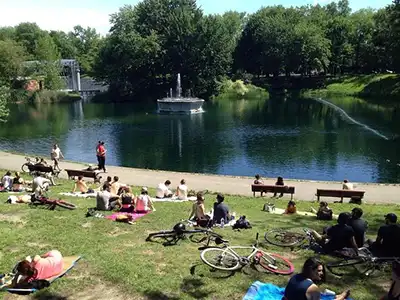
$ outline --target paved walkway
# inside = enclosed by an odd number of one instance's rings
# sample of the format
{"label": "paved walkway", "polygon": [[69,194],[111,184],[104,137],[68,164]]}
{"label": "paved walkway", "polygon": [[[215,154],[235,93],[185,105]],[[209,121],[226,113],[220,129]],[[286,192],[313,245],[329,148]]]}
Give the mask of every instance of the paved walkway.
{"label": "paved walkway", "polygon": [[[249,196],[252,195],[250,186],[254,178],[247,177],[243,177],[212,175],[166,171],[160,171],[122,167],[108,166],[107,168],[108,174],[102,174],[103,178],[108,175],[112,176],[116,175],[120,177],[120,182],[136,186],[141,186],[156,187],[158,183],[163,182],[167,179],[171,181],[173,187],[177,186],[183,177],[190,189],[199,190],[209,189],[209,191]],[[366,191],[364,200],[370,203],[400,203],[400,185],[388,184],[361,183],[356,185],[356,189]],[[286,179],[285,184],[296,187],[295,199],[311,201],[316,199],[315,194],[317,188],[326,189],[341,189],[341,182],[323,182],[313,181],[291,180]],[[25,162],[24,156],[4,152],[0,152],[0,169],[9,170],[20,170],[20,166]],[[87,164],[62,161],[59,165],[64,169],[83,169]],[[264,179],[264,184],[274,184],[276,179]],[[67,178],[66,172],[62,172],[59,177]],[[337,199],[322,198],[328,201],[339,200]]]}

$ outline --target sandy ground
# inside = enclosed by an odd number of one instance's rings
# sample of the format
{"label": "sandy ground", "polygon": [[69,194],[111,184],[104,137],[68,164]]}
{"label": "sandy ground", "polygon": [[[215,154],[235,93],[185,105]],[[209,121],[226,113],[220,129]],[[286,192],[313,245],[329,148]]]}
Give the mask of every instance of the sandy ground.
{"label": "sandy ground", "polygon": [[[101,174],[102,177],[118,175],[122,183],[138,186],[156,187],[158,183],[163,182],[168,178],[172,183],[173,189],[178,185],[180,180],[184,178],[189,188],[197,191],[206,189],[213,192],[219,192],[227,194],[233,194],[250,196],[252,194],[250,186],[254,179],[250,177],[240,177],[189,173],[166,171],[161,171],[121,167],[111,166],[107,166],[107,174]],[[355,189],[365,191],[365,196],[364,200],[368,203],[400,203],[400,184],[395,184],[355,183]],[[317,189],[341,189],[341,182],[304,181],[304,180],[285,179],[285,184],[291,186],[295,186],[295,192],[294,199],[309,201],[317,200],[315,194]],[[25,160],[23,155],[0,152],[0,169],[18,171]],[[79,170],[85,168],[89,164],[61,161],[60,165],[62,169],[74,169]],[[265,184],[274,184],[276,179],[263,179]],[[59,176],[63,178],[67,178],[67,174],[63,171]],[[320,198],[327,201],[333,201],[339,199]]]}

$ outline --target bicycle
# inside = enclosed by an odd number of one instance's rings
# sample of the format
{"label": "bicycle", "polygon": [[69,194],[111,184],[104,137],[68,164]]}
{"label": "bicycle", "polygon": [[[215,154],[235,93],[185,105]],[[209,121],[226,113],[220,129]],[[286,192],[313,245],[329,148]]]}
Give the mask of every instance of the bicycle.
{"label": "bicycle", "polygon": [[332,262],[326,264],[326,268],[333,274],[340,277],[347,275],[352,275],[354,270],[364,276],[368,276],[372,275],[375,271],[384,269],[390,266],[394,262],[400,262],[400,258],[396,257],[375,257],[368,249],[363,247],[359,249],[359,255],[355,257],[345,257],[340,260]]}
{"label": "bicycle", "polygon": [[[32,160],[31,158],[27,157],[25,157],[26,162],[23,164],[22,164],[21,168],[22,172],[26,173],[30,173],[29,166],[35,165],[35,164]],[[39,159],[37,158],[35,158],[37,164],[39,161]]]}
{"label": "bicycle", "polygon": [[[250,247],[236,246],[228,246],[225,242],[223,248],[208,248],[202,251],[200,255],[202,261],[212,268],[224,271],[235,271],[251,264],[255,265],[259,264],[265,269],[273,273],[283,275],[291,275],[294,271],[294,265],[288,260],[280,255],[266,252],[258,248],[258,239],[259,235],[257,232],[255,244]],[[241,256],[235,251],[240,249],[252,250],[248,256]],[[210,254],[210,259],[205,257]]]}
{"label": "bicycle", "polygon": [[164,246],[176,244],[180,240],[186,239],[187,236],[190,235],[189,238],[192,242],[199,243],[204,243],[207,248],[211,242],[213,242],[218,245],[223,242],[227,242],[229,241],[223,240],[222,236],[216,233],[210,229],[200,229],[186,230],[186,227],[182,230],[175,230],[176,224],[173,230],[150,233],[146,239],[146,241],[154,241],[158,239],[162,239],[166,241],[162,243]]}
{"label": "bicycle", "polygon": [[265,240],[270,243],[277,246],[284,247],[293,247],[291,248],[303,246],[308,239],[309,245],[306,247],[310,247],[317,242],[311,233],[310,230],[305,228],[303,229],[304,233],[301,233],[289,230],[277,229],[273,229],[266,232],[264,236]]}
{"label": "bicycle", "polygon": [[78,207],[74,204],[60,199],[56,200],[53,200],[46,197],[41,196],[43,197],[38,198],[33,195],[31,201],[31,205],[37,206],[40,205],[46,206],[48,210],[54,210],[57,206],[70,210],[74,210]]}

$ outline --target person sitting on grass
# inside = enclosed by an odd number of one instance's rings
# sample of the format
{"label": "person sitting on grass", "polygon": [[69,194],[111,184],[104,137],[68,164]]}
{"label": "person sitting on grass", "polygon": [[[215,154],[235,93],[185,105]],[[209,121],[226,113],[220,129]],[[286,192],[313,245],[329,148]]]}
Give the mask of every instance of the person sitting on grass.
{"label": "person sitting on grass", "polygon": [[102,188],[102,191],[99,191],[96,196],[96,210],[105,211],[109,211],[113,210],[118,207],[121,207],[121,202],[120,204],[119,200],[110,201],[110,199],[117,198],[119,198],[119,196],[111,194],[110,192],[111,188],[109,183],[105,183]]}
{"label": "person sitting on grass", "polygon": [[171,181],[169,180],[167,180],[163,183],[158,184],[156,192],[156,198],[159,199],[167,198],[171,198],[173,195],[172,191],[169,190],[169,185],[170,187]]}
{"label": "person sitting on grass", "polygon": [[311,208],[311,211],[316,214],[317,219],[320,220],[332,220],[333,218],[333,213],[332,209],[330,209],[327,202],[325,201],[321,201],[319,205],[319,208],[317,212],[314,208]]}
{"label": "person sitting on grass", "polygon": [[76,193],[74,192],[78,189],[81,193],[82,194],[87,194],[94,193],[94,190],[88,187],[85,182],[83,178],[84,177],[80,175],[74,185],[74,187],[72,191],[72,193]]}
{"label": "person sitting on grass", "polygon": [[[316,258],[308,258],[303,265],[302,272],[293,276],[290,280],[286,287],[284,292],[284,296],[282,300],[317,300],[321,298],[321,292],[318,286],[319,283],[325,282],[325,269],[324,265],[321,261]],[[350,289],[338,295],[336,295],[335,300],[343,300],[350,296]]]}
{"label": "person sitting on grass", "polygon": [[295,214],[297,212],[296,203],[292,200],[290,200],[287,205],[287,208],[286,208],[284,213],[282,214]]}
{"label": "person sitting on grass", "polygon": [[368,229],[368,222],[362,219],[361,218],[363,214],[363,210],[358,207],[356,207],[352,209],[352,216],[349,222],[349,225],[353,228],[355,235],[355,239],[356,243],[359,248],[363,247],[366,241],[365,238],[367,229]]}
{"label": "person sitting on grass", "polygon": [[12,285],[14,286],[19,283],[30,282],[37,280],[43,280],[48,279],[56,275],[60,274],[63,270],[63,263],[64,265],[62,254],[57,250],[53,250],[41,256],[37,255],[33,259],[29,256],[24,260],[18,263],[16,268],[17,272]]}
{"label": "person sitting on grass", "polygon": [[232,217],[229,211],[229,207],[224,203],[224,196],[221,194],[217,194],[216,200],[218,200],[214,203],[213,212],[213,224],[221,224],[221,220],[222,221],[226,224],[231,221],[234,217],[233,215]]}
{"label": "person sitting on grass", "polygon": [[24,179],[21,177],[19,172],[15,172],[15,177],[13,179],[12,191],[17,192],[23,192],[25,190],[24,185]]}
{"label": "person sitting on grass", "polygon": [[32,182],[32,190],[34,198],[39,199],[48,189],[51,183],[51,180],[40,175],[34,178]]}
{"label": "person sitting on grass", "polygon": [[192,210],[188,219],[196,222],[198,226],[205,227],[207,227],[208,223],[209,223],[210,217],[206,215],[205,211],[204,200],[204,195],[200,192],[197,193],[197,198],[196,202],[192,204]]}
{"label": "person sitting on grass", "polygon": [[116,194],[117,195],[121,185],[119,181],[119,177],[118,176],[114,176],[113,181],[111,183],[111,192],[112,194]]}
{"label": "person sitting on grass", "polygon": [[13,178],[11,176],[11,172],[9,171],[7,171],[3,177],[2,176],[1,183],[2,191],[11,191],[12,189],[13,182]]}
{"label": "person sitting on grass", "polygon": [[183,178],[180,182],[180,184],[177,188],[176,191],[176,195],[179,200],[187,200],[188,186],[187,188],[186,183],[184,179]]}
{"label": "person sitting on grass", "polygon": [[327,228],[326,233],[323,235],[318,234],[315,230],[309,231],[321,247],[324,253],[329,254],[334,252],[343,250],[345,248],[350,248],[354,250],[355,255],[358,255],[358,247],[355,240],[355,235],[354,231],[351,226],[348,225],[351,218],[351,214],[347,212],[339,213],[337,224],[331,227]]}
{"label": "person sitting on grass", "polygon": [[141,194],[136,198],[135,203],[135,212],[140,213],[145,213],[151,211],[156,211],[156,209],[155,209],[152,201],[149,195],[148,196],[148,191],[147,187],[142,187],[141,192]]}
{"label": "person sitting on grass", "polygon": [[370,249],[372,253],[376,256],[381,257],[400,257],[400,247],[399,243],[400,237],[400,226],[397,222],[397,215],[393,213],[388,213],[390,214],[385,215],[385,225],[381,226],[378,231],[376,241],[372,244]]}
{"label": "person sitting on grass", "polygon": [[[278,181],[274,184],[277,186],[283,186],[285,185],[282,177],[278,177],[277,180]],[[274,193],[273,197],[276,197],[277,195],[277,193]],[[281,193],[279,197],[283,197],[283,193]]]}
{"label": "person sitting on grass", "polygon": [[120,188],[121,192],[120,197],[121,201],[121,205],[120,212],[133,213],[135,209],[134,208],[134,196],[130,187],[129,186],[125,186],[127,187]]}

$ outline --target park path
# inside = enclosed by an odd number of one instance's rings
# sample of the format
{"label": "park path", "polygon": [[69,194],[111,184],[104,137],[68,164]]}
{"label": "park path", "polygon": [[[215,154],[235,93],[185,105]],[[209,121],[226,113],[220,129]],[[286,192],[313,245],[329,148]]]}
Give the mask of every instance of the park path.
{"label": "park path", "polygon": [[[189,188],[196,190],[208,190],[214,192],[219,192],[227,194],[233,194],[249,196],[252,195],[250,186],[253,180],[251,177],[242,177],[202,174],[164,171],[111,166],[107,166],[108,174],[102,174],[103,177],[116,175],[120,177],[120,182],[136,186],[141,186],[156,187],[158,183],[163,182],[168,178],[172,183],[172,187],[176,187],[181,179],[185,179]],[[400,185],[394,184],[356,183],[356,189],[366,191],[364,200],[369,203],[400,203]],[[341,189],[341,182],[308,181],[284,179],[286,185],[294,186],[296,190],[294,198],[300,200],[312,201],[316,199],[315,194],[317,188],[324,189]],[[25,160],[23,155],[12,154],[0,151],[0,169],[18,171]],[[82,169],[89,164],[61,161],[60,166],[64,169]],[[276,179],[264,179],[264,184],[274,184]],[[67,178],[66,172],[61,172],[60,177]],[[337,199],[321,198],[328,201],[338,200]]]}

